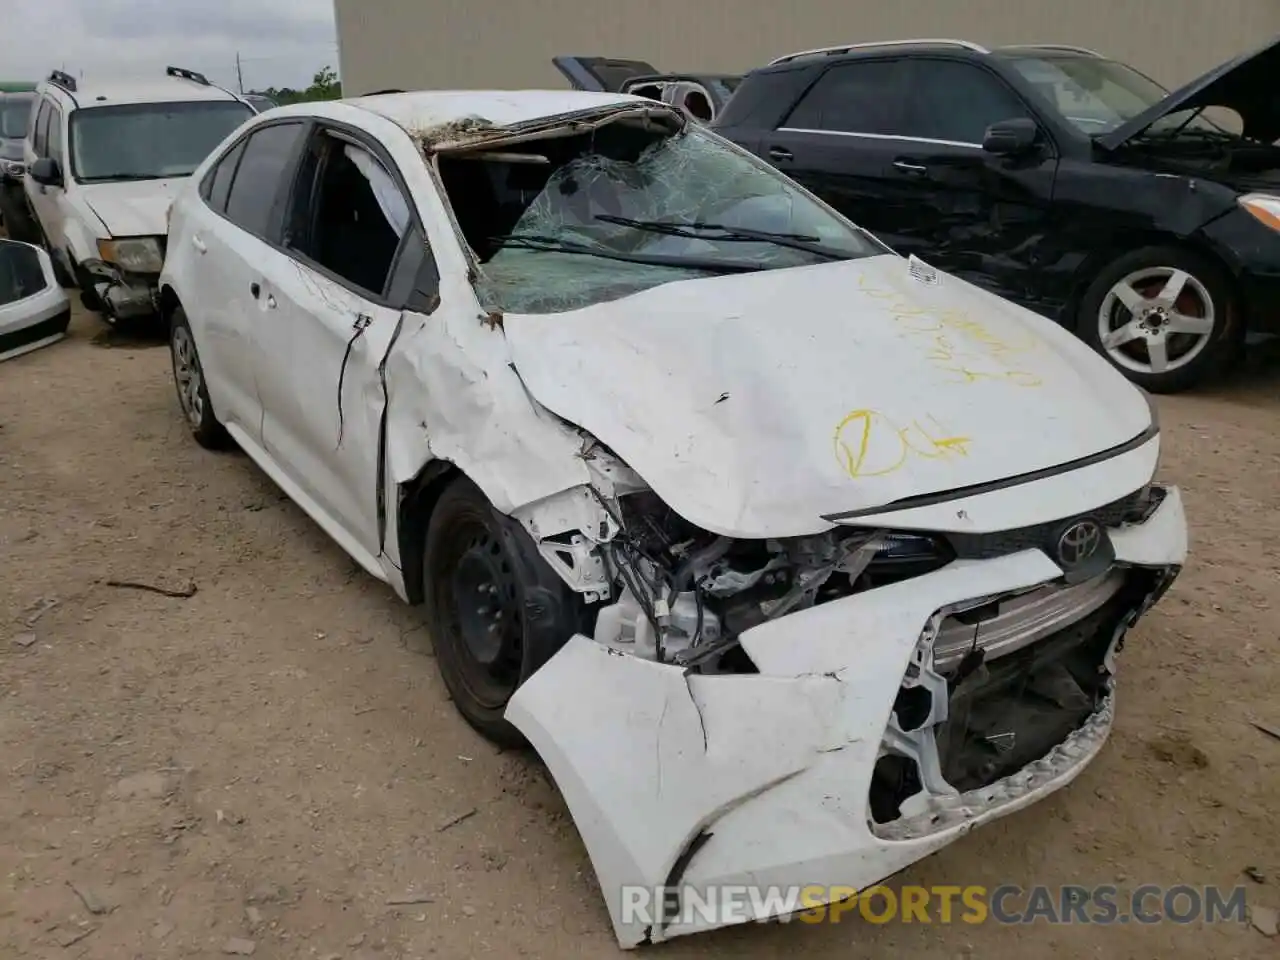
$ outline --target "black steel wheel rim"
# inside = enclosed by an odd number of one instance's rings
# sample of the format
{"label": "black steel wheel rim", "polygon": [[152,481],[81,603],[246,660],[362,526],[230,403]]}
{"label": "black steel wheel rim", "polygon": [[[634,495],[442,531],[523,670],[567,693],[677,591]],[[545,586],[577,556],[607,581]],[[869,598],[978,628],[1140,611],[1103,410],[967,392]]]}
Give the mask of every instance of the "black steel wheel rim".
{"label": "black steel wheel rim", "polygon": [[434,580],[443,618],[444,640],[451,648],[461,681],[470,696],[484,709],[501,710],[520,683],[523,650],[523,632],[515,573],[500,537],[477,517],[458,517],[451,523],[441,544],[441,560]]}

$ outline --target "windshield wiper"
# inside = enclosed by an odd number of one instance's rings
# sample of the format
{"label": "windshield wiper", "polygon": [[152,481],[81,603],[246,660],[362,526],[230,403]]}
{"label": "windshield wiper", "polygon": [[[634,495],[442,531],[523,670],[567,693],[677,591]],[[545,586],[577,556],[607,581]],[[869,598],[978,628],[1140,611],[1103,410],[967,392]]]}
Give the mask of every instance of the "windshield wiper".
{"label": "windshield wiper", "polygon": [[696,258],[621,252],[576,243],[551,236],[531,234],[511,234],[489,238],[504,247],[590,256],[645,265],[717,272],[752,272],[765,269],[763,264],[740,261],[727,261],[709,258]]}
{"label": "windshield wiper", "polygon": [[693,239],[718,240],[730,242],[763,242],[812,253],[832,259],[850,259],[850,254],[820,245],[820,237],[794,233],[764,231],[715,223],[642,220],[600,213],[595,219],[602,221],[671,236]]}

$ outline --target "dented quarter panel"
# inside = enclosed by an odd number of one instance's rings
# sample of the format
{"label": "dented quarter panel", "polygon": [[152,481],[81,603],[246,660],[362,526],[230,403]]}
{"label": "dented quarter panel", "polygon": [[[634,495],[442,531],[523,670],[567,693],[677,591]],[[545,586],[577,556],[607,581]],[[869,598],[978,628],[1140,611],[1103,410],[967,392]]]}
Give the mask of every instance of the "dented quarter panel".
{"label": "dented quarter panel", "polygon": [[[873,768],[903,675],[933,612],[969,598],[1017,590],[1058,577],[1062,571],[1039,550],[1030,550],[992,560],[956,562],[932,574],[821,605],[754,627],[740,638],[761,675],[702,676],[603,649],[585,636],[576,636],[515,693],[506,714],[545,759],[584,839],[621,946],[631,947],[717,925],[698,918],[664,927],[631,922],[622,913],[623,887],[687,884],[840,885],[863,889],[941,848],[975,827],[1029,805],[1073,780],[1099,750],[1112,722],[1108,704],[1067,744],[1030,768],[971,794],[956,795],[934,826],[910,824],[892,841],[871,831],[868,799]],[[1149,522],[1117,537],[1117,554],[1155,565],[1178,565],[1185,555],[1185,543],[1170,533],[1186,520],[1176,490],[1171,490]],[[686,853],[704,833],[710,835],[689,858]]]}
{"label": "dented quarter panel", "polygon": [[508,514],[518,507],[589,482],[591,474],[580,456],[581,438],[535,405],[512,366],[503,332],[485,320],[469,284],[455,281],[441,284],[441,307],[430,316],[410,313],[385,366],[388,396],[387,447],[389,475],[396,484],[413,480],[427,462],[438,459],[453,462],[479,486],[497,509]]}
{"label": "dented quarter panel", "polygon": [[1070,463],[1132,441],[1150,427],[1150,412],[1142,395],[1077,339],[1051,322],[946,275],[935,286],[912,279],[907,260],[886,255],[830,264],[667,284],[615,301],[553,315],[507,315],[505,327],[516,368],[538,402],[606,443],[684,518],[718,534],[742,537],[798,536],[831,528],[822,515],[858,510]]}

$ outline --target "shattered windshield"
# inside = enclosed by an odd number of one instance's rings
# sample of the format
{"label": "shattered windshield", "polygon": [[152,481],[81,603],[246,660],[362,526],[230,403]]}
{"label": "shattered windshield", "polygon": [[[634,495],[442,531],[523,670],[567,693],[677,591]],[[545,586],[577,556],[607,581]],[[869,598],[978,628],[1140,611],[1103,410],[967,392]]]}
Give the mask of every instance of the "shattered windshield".
{"label": "shattered windshield", "polygon": [[[1115,61],[1081,55],[1077,57],[1014,58],[1012,64],[1065,118],[1084,133],[1094,135],[1108,133],[1167,97],[1169,91],[1131,67]],[[1149,131],[1175,130],[1185,124],[1191,130],[1222,131],[1204,117],[1194,117],[1187,123],[1191,110],[1182,110],[1167,115],[1152,125]]]}
{"label": "shattered windshield", "polygon": [[573,309],[625,296],[660,284],[692,278],[811,265],[884,253],[886,249],[764,164],[692,123],[677,135],[619,121],[586,134],[523,145],[519,154],[499,153],[442,159],[441,172],[465,237],[484,267],[477,288],[488,307],[513,312],[546,313]]}
{"label": "shattered windshield", "polygon": [[135,104],[81,109],[72,112],[70,125],[72,172],[80,182],[153,179],[189,176],[223,139],[254,113],[244,102],[226,100]]}

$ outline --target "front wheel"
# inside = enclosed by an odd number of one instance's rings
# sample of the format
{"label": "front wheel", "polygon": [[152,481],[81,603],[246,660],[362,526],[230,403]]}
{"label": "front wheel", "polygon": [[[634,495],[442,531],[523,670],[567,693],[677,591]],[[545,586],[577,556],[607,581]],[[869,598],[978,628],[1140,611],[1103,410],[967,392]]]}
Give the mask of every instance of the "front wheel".
{"label": "front wheel", "polygon": [[473,482],[460,477],[441,496],[432,513],[426,537],[423,567],[423,590],[426,618],[441,676],[459,712],[471,726],[495,744],[516,747],[526,744],[522,734],[505,719],[506,706],[514,692],[566,642],[579,626],[580,602],[541,557],[531,538],[518,523],[497,512]]}
{"label": "front wheel", "polygon": [[1190,389],[1220,372],[1237,354],[1245,336],[1225,272],[1214,263],[1184,249],[1155,247],[1137,250],[1113,262],[1094,280],[1082,300],[1078,321],[1080,336],[1131,380],[1150,392],[1169,393]]}

